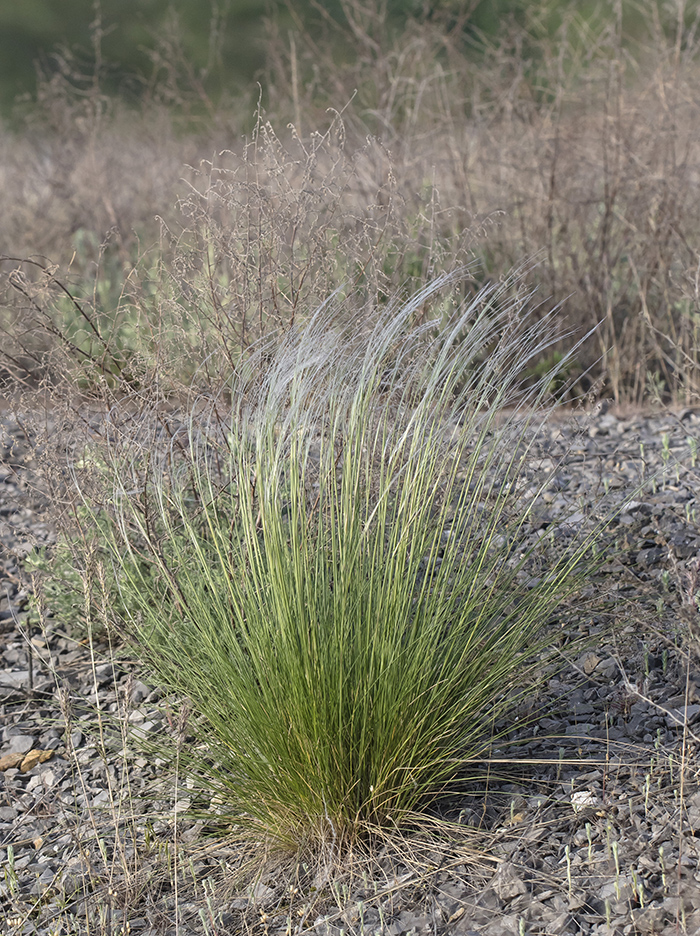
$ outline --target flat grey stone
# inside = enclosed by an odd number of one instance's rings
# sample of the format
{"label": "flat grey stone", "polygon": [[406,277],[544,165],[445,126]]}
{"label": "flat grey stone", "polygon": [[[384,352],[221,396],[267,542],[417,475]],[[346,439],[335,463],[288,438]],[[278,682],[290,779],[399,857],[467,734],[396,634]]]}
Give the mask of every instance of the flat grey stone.
{"label": "flat grey stone", "polygon": [[700,712],[700,704],[689,704],[689,705],[668,710],[666,721],[668,727],[682,727],[685,723],[690,724],[696,721]]}
{"label": "flat grey stone", "polygon": [[510,862],[505,862],[499,866],[496,873],[490,883],[490,886],[500,899],[504,901],[508,901],[513,899],[518,896],[527,892],[527,888],[524,882]]}
{"label": "flat grey stone", "polygon": [[22,689],[28,686],[29,675],[28,670],[14,671],[0,670],[0,686],[16,689]]}
{"label": "flat grey stone", "polygon": [[36,743],[36,739],[34,736],[26,735],[15,735],[10,737],[8,746],[3,750],[2,754],[11,753],[20,753],[25,754],[34,748]]}

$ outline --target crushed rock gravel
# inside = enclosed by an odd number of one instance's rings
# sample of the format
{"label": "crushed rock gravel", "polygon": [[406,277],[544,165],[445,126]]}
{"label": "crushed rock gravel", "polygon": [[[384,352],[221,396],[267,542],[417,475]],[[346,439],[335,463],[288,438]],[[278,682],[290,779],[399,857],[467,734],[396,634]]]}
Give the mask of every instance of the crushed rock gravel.
{"label": "crushed rock gravel", "polygon": [[[449,841],[418,832],[410,841],[379,844],[373,860],[330,878],[319,868],[276,869],[243,886],[231,885],[244,857],[231,844],[203,839],[203,827],[178,815],[188,804],[186,787],[176,797],[154,784],[169,765],[138,751],[127,756],[131,732],[167,732],[170,717],[149,677],[104,644],[76,640],[46,608],[38,625],[23,560],[33,549],[54,542],[49,503],[37,478],[35,453],[21,420],[0,414],[0,934],[188,934],[281,933],[496,936],[700,933],[700,673],[696,591],[700,594],[700,412],[691,409],[645,415],[601,409],[595,414],[561,415],[541,429],[534,446],[537,457],[518,496],[525,505],[545,475],[549,481],[530,522],[530,537],[550,536],[552,548],[576,526],[593,522],[601,494],[618,511],[603,538],[611,552],[599,574],[559,622],[562,665],[535,696],[520,704],[507,724],[495,724],[491,763],[477,767],[469,788],[455,789],[440,805],[440,816],[455,823]],[[95,715],[97,702],[104,715],[121,715],[122,735],[105,733]],[[171,870],[176,842],[180,870],[176,885]]]}

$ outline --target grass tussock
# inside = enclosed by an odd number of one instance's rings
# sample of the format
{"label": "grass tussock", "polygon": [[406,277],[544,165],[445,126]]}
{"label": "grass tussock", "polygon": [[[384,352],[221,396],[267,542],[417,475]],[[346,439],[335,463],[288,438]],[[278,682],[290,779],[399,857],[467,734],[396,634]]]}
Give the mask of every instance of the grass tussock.
{"label": "grass tussock", "polygon": [[341,853],[373,826],[398,826],[467,772],[469,761],[485,755],[491,721],[527,690],[532,668],[554,643],[548,619],[577,582],[576,569],[588,544],[567,549],[538,582],[523,572],[527,551],[516,546],[527,513],[514,511],[518,478],[527,461],[528,431],[553,375],[528,388],[522,371],[552,339],[551,322],[527,322],[524,298],[511,281],[464,300],[455,277],[436,280],[410,299],[364,315],[359,329],[341,303],[332,300],[270,352],[266,345],[231,377],[229,400],[195,401],[176,427],[142,414],[137,429],[106,423],[100,453],[102,498],[86,498],[106,536],[127,617],[109,622],[129,638],[161,684],[190,707],[187,728],[195,740],[178,751],[182,774],[210,789],[202,813],[214,805],[224,823],[275,848]]}

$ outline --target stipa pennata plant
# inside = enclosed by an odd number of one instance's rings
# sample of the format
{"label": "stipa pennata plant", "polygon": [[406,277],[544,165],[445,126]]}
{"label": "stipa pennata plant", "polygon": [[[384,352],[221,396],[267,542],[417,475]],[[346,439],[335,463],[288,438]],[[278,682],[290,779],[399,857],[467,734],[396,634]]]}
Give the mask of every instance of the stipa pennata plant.
{"label": "stipa pennata plant", "polygon": [[[178,747],[179,774],[192,789],[209,789],[201,810],[245,835],[283,849],[319,849],[335,854],[373,827],[399,825],[466,772],[469,762],[484,755],[493,718],[527,690],[529,674],[553,639],[546,626],[555,607],[573,587],[586,544],[567,550],[537,580],[524,572],[526,511],[519,500],[518,480],[527,462],[528,441],[552,374],[529,386],[521,376],[553,336],[551,319],[533,322],[515,278],[460,300],[458,276],[440,278],[408,300],[357,318],[332,300],[275,347],[265,346],[232,376],[227,401],[199,399],[164,433],[162,413],[117,427],[116,410],[104,455],[110,482],[98,509],[111,511],[109,540],[128,617],[111,623],[125,632],[166,689],[191,707],[187,743]],[[440,316],[417,328],[427,306]]]}

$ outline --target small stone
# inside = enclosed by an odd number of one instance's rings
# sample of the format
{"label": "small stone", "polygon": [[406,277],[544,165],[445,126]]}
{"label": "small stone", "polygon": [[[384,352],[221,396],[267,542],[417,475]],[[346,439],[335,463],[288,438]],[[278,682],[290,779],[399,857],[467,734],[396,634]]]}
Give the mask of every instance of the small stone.
{"label": "small stone", "polygon": [[274,896],[275,892],[274,888],[268,886],[260,882],[259,882],[252,891],[252,896],[255,901],[264,901],[269,899]]}
{"label": "small stone", "polygon": [[29,752],[20,763],[20,772],[27,772],[34,768],[38,764],[46,761],[53,757],[54,752],[50,750],[49,751],[36,749]]}
{"label": "small stone", "polygon": [[19,767],[23,759],[24,755],[21,753],[13,753],[9,754],[6,754],[0,757],[0,772]]}
{"label": "small stone", "polygon": [[407,934],[413,932],[417,933],[428,931],[433,921],[427,915],[407,910],[403,910],[399,915],[394,925],[396,933]]}
{"label": "small stone", "polygon": [[608,900],[614,912],[624,912],[626,908],[625,902],[635,898],[636,892],[630,880],[624,874],[602,885],[598,891],[598,897],[603,901]]}
{"label": "small stone", "polygon": [[9,748],[8,753],[13,753],[26,754],[34,747],[36,740],[33,736],[25,735],[15,735],[10,737],[9,742]]}
{"label": "small stone", "polygon": [[128,923],[129,927],[132,932],[144,929],[147,927],[147,922],[146,918],[140,917],[129,917]]}
{"label": "small stone", "polygon": [[573,932],[575,924],[573,918],[569,912],[564,911],[548,922],[548,931],[553,933],[564,934]]}
{"label": "small stone", "polygon": [[50,867],[47,867],[39,876],[32,886],[29,892],[32,895],[37,896],[41,896],[48,888],[54,884],[56,877],[54,870]]}
{"label": "small stone", "polygon": [[27,687],[29,675],[28,670],[24,670],[22,671],[0,671],[0,686],[2,686],[13,689],[21,689]]}
{"label": "small stone", "polygon": [[695,721],[700,713],[700,704],[692,704],[685,706],[669,710],[666,719],[667,727],[683,727],[684,724],[690,724]]}
{"label": "small stone", "polygon": [[591,651],[583,654],[578,664],[587,677],[593,673],[601,662],[601,657]]}
{"label": "small stone", "polygon": [[663,548],[654,546],[640,550],[637,554],[636,558],[636,562],[639,566],[646,567],[658,564],[665,560],[668,555],[668,551]]}
{"label": "small stone", "polygon": [[642,909],[634,910],[634,922],[636,930],[642,934],[655,933],[667,918],[667,914],[663,906],[656,906],[648,905]]}
{"label": "small stone", "polygon": [[509,862],[503,862],[499,867],[490,884],[490,886],[500,899],[504,901],[508,901],[527,892],[527,888],[524,882],[517,874],[513,865]]}
{"label": "small stone", "polygon": [[577,723],[566,725],[565,734],[570,737],[588,737],[595,729],[595,725],[588,723]]}
{"label": "small stone", "polygon": [[140,704],[142,702],[150,695],[151,691],[150,687],[137,679],[133,684],[131,689],[130,696],[131,702],[136,705]]}
{"label": "small stone", "polygon": [[115,679],[115,671],[114,666],[110,663],[104,663],[106,664],[101,664],[95,667],[95,678],[100,686],[113,682]]}
{"label": "small stone", "polygon": [[600,662],[596,669],[596,675],[606,680],[615,679],[618,673],[618,664],[611,658],[609,658]]}
{"label": "small stone", "polygon": [[595,808],[599,802],[595,794],[590,791],[584,790],[572,793],[571,802],[573,809],[577,812],[583,809],[590,808]]}

